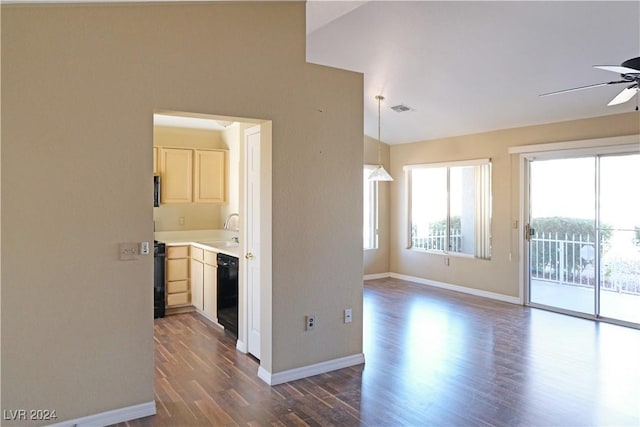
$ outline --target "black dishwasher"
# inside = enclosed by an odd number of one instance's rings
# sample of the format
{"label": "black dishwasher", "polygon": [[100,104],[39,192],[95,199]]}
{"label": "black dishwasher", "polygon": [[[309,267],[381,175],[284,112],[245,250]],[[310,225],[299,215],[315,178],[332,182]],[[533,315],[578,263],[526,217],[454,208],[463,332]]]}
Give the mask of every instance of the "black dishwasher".
{"label": "black dishwasher", "polygon": [[224,327],[226,331],[237,337],[238,329],[238,258],[224,254],[218,252],[217,259],[218,268],[217,273],[217,311],[218,323]]}

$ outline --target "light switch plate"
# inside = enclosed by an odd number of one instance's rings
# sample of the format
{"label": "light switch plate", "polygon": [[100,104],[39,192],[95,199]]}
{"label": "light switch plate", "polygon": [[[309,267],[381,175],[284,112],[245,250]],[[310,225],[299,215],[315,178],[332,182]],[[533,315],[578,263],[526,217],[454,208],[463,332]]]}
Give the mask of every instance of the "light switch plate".
{"label": "light switch plate", "polygon": [[149,242],[145,241],[140,243],[140,254],[144,255],[148,255],[150,250],[149,247]]}
{"label": "light switch plate", "polygon": [[139,251],[139,243],[119,243],[119,260],[134,260],[138,259]]}

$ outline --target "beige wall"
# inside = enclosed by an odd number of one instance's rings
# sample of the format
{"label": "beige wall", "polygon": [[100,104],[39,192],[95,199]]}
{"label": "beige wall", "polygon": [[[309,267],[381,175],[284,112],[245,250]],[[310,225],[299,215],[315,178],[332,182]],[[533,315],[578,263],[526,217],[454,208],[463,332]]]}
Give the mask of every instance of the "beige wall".
{"label": "beige wall", "polygon": [[[515,297],[519,295],[518,266],[519,253],[518,240],[518,231],[512,228],[513,221],[519,218],[519,156],[508,154],[508,147],[515,146],[640,134],[640,113],[634,112],[625,114],[513,129],[400,145],[391,145],[391,174],[395,177],[391,190],[391,271],[397,273],[500,294]],[[492,184],[492,260],[485,260],[450,256],[450,266],[445,265],[443,255],[414,251],[405,249],[407,224],[406,203],[404,195],[405,177],[402,169],[404,165],[474,159],[491,157],[493,167]]]}
{"label": "beige wall", "polygon": [[[378,248],[374,249],[364,250],[364,274],[367,275],[389,272],[389,247],[390,243],[389,236],[390,227],[389,216],[389,208],[390,186],[393,184],[386,182],[380,182],[378,185],[378,228],[379,232],[378,239]],[[378,140],[364,135],[364,164],[378,164]],[[389,145],[383,143],[380,150],[382,162],[384,167],[389,171],[389,154],[390,152]]]}
{"label": "beige wall", "polygon": [[[153,210],[155,231],[168,231],[214,229],[222,228],[224,217],[223,209],[227,205],[199,205],[191,204],[170,205],[162,204]],[[154,126],[153,133],[153,145],[159,147],[178,147],[212,149],[223,149],[230,150],[229,145],[223,136],[224,131],[163,126]],[[237,176],[238,170],[229,171],[228,177]],[[237,199],[237,194],[233,196]]]}
{"label": "beige wall", "polygon": [[[361,195],[363,79],[361,74],[305,64],[305,3],[267,3],[35,5],[2,5],[2,272],[2,409],[55,408],[61,421],[153,400],[152,257],[141,257],[138,261],[118,262],[118,243],[153,240],[152,181],[152,112],[162,109],[272,120],[272,167],[273,197],[265,202],[272,205],[272,250],[272,286],[264,296],[269,308],[263,312],[263,339],[270,340],[269,353],[263,355],[263,366],[270,374],[362,352],[362,300]],[[311,334],[302,330],[306,313],[317,315],[317,328]],[[342,324],[342,309],[353,307],[354,323]]]}

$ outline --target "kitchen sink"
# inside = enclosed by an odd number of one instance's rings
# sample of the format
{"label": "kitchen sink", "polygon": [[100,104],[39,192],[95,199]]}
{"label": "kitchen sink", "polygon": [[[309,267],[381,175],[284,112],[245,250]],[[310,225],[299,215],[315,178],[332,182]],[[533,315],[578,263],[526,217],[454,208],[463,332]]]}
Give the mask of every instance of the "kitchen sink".
{"label": "kitchen sink", "polygon": [[217,247],[221,248],[230,247],[238,247],[239,243],[232,241],[222,240],[224,241],[207,241],[197,242],[203,245]]}

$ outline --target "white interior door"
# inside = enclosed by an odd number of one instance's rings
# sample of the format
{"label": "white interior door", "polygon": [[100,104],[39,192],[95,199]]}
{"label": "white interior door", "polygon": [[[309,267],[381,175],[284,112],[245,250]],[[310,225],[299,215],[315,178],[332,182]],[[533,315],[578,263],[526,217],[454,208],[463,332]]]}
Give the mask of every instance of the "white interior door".
{"label": "white interior door", "polygon": [[246,130],[244,138],[245,146],[245,206],[246,210],[245,221],[245,246],[246,251],[245,258],[246,273],[244,276],[246,281],[247,299],[246,315],[247,319],[247,351],[259,359],[260,355],[260,222],[260,125]]}

